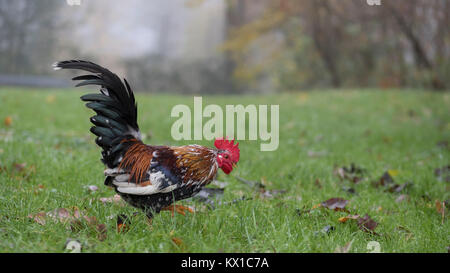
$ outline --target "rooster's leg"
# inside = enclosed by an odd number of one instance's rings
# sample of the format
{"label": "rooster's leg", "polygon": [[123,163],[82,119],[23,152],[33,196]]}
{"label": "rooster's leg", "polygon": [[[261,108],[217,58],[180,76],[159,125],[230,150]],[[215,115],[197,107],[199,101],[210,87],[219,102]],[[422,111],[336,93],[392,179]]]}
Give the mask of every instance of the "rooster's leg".
{"label": "rooster's leg", "polygon": [[162,210],[168,210],[172,212],[172,216],[174,216],[175,211],[176,212],[183,215],[183,216],[185,215],[185,211],[189,211],[191,213],[195,212],[190,208],[186,206],[178,205],[170,205],[168,206],[161,209]]}

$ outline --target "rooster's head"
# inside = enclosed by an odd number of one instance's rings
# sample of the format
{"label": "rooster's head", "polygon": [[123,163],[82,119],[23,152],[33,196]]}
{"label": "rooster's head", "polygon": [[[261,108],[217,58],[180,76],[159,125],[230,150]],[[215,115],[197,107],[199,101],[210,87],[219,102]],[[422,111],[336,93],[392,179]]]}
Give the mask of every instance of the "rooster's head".
{"label": "rooster's head", "polygon": [[214,144],[218,151],[217,158],[218,166],[228,175],[233,169],[239,160],[240,154],[239,146],[238,148],[239,143],[234,144],[234,139],[230,141],[227,139],[219,138],[215,140]]}

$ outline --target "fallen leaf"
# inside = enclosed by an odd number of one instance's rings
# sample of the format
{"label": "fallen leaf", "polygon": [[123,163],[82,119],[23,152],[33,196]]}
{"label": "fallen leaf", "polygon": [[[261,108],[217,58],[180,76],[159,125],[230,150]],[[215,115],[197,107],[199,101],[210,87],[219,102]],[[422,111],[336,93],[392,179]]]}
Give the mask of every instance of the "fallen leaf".
{"label": "fallen leaf", "polygon": [[183,243],[182,239],[176,237],[172,237],[171,239],[173,243],[174,242],[178,247],[179,245],[179,247],[183,245]]}
{"label": "fallen leaf", "polygon": [[12,122],[12,118],[11,116],[7,116],[4,120],[4,123],[6,127],[11,126]]}
{"label": "fallen leaf", "polygon": [[40,212],[36,214],[31,214],[27,216],[28,218],[32,219],[37,223],[41,225],[45,225],[46,223],[46,213],[44,212]]}
{"label": "fallen leaf", "polygon": [[376,222],[367,215],[366,213],[364,217],[360,217],[357,219],[358,223],[358,227],[362,230],[366,232],[370,232],[374,233],[374,229],[377,227],[378,223]]}
{"label": "fallen leaf", "polygon": [[323,207],[337,211],[345,211],[345,207],[349,201],[342,198],[331,198],[321,203],[320,206]]}
{"label": "fallen leaf", "polygon": [[20,173],[24,171],[26,167],[27,164],[25,163],[13,163],[13,170]]}
{"label": "fallen leaf", "polygon": [[323,228],[322,228],[321,232],[327,234],[328,234],[336,229],[334,228],[336,227],[328,225],[326,226]]}
{"label": "fallen leaf", "polygon": [[439,168],[436,168],[434,172],[435,175],[439,180],[447,182],[450,182],[450,165]]}
{"label": "fallen leaf", "polygon": [[351,194],[355,194],[356,192],[356,190],[355,189],[350,187],[344,187],[346,186],[342,187],[342,191],[343,189],[344,191],[349,193]]}
{"label": "fallen leaf", "polygon": [[442,214],[444,211],[444,207],[446,207],[442,204],[445,203],[438,200],[436,200],[435,203],[436,211],[440,214]]}
{"label": "fallen leaf", "polygon": [[96,229],[98,233],[97,237],[99,240],[100,241],[104,241],[107,237],[107,228],[105,224],[98,224],[97,226],[96,224]]}
{"label": "fallen leaf", "polygon": [[442,216],[442,224],[444,224],[445,218],[445,211],[449,204],[448,201],[442,201],[436,200],[435,203],[436,208],[437,212],[441,214]]}
{"label": "fallen leaf", "polygon": [[391,176],[389,177],[394,177],[398,175],[399,173],[399,171],[397,170],[388,170],[387,173]]}
{"label": "fallen leaf", "polygon": [[44,212],[40,212],[36,214],[32,214],[28,215],[28,218],[33,219],[37,223],[43,225],[47,224],[47,219],[51,219],[55,222],[65,223],[70,222],[70,229],[73,231],[78,231],[82,229],[86,225],[95,229],[99,233],[98,237],[100,241],[106,239],[106,226],[103,224],[99,224],[97,218],[94,216],[87,216],[76,207],[72,207],[72,212],[65,208],[58,208],[46,213]]}
{"label": "fallen leaf", "polygon": [[124,205],[125,204],[122,199],[120,195],[118,194],[116,194],[112,197],[105,197],[98,199],[103,203],[111,203],[120,204]]}
{"label": "fallen leaf", "polygon": [[203,188],[191,199],[201,202],[205,203],[210,209],[215,209],[215,207],[219,204],[221,199],[223,198],[224,190],[225,189],[217,188]]}
{"label": "fallen leaf", "polygon": [[335,168],[334,173],[341,180],[347,180],[356,184],[363,180],[363,176],[364,176],[366,172],[363,168],[356,166],[353,162],[348,169],[346,166],[339,168]]}
{"label": "fallen leaf", "polygon": [[63,208],[59,208],[47,213],[47,216],[55,220],[57,220],[61,222],[64,222],[69,220],[73,220],[74,218],[67,209]]}
{"label": "fallen leaf", "polygon": [[87,186],[87,188],[90,192],[94,192],[98,190],[98,187],[94,185],[91,185]]}
{"label": "fallen leaf", "polygon": [[272,198],[278,195],[279,195],[283,194],[287,192],[286,190],[269,190],[261,189],[260,192],[260,197],[263,198]]}
{"label": "fallen leaf", "polygon": [[402,191],[411,185],[413,184],[410,182],[406,182],[400,185],[396,184],[395,184],[389,187],[387,190],[388,191],[392,193],[396,192],[397,193],[401,192]]}
{"label": "fallen leaf", "polygon": [[392,177],[389,172],[390,171],[386,171],[381,177],[378,182],[377,185],[379,186],[383,186],[394,183],[394,181]]}
{"label": "fallen leaf", "polygon": [[335,227],[328,225],[324,227],[319,231],[315,231],[314,234],[313,232],[314,236],[317,236],[321,234],[325,234],[327,235],[336,229],[335,228]]}
{"label": "fallen leaf", "polygon": [[357,215],[347,215],[349,216],[341,217],[337,220],[342,223],[344,223],[351,219],[354,220],[356,220],[361,216]]}
{"label": "fallen leaf", "polygon": [[322,188],[322,186],[319,178],[318,177],[315,181],[314,185],[318,187],[318,188]]}
{"label": "fallen leaf", "polygon": [[34,165],[27,167],[27,163],[13,163],[12,166],[12,170],[10,173],[11,176],[16,179],[21,180],[27,180],[33,175],[36,173],[36,169]]}

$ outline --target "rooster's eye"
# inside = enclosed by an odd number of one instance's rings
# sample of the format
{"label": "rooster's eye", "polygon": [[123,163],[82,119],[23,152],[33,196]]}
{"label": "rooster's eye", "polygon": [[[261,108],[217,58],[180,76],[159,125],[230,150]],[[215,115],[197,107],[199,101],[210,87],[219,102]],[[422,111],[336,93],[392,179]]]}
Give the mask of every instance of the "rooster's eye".
{"label": "rooster's eye", "polygon": [[228,155],[223,156],[226,158],[224,159],[228,159]]}

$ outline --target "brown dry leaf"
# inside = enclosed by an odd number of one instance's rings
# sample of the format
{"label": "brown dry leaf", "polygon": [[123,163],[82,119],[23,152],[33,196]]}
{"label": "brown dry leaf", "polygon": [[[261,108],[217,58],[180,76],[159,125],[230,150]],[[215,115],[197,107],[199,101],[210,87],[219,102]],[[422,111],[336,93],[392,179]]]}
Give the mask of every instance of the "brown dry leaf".
{"label": "brown dry leaf", "polygon": [[442,224],[444,223],[445,217],[445,213],[446,205],[449,205],[445,203],[447,202],[446,201],[442,201],[442,202],[438,200],[436,200],[435,203],[436,208],[437,212],[441,214],[442,216]]}
{"label": "brown dry leaf", "polygon": [[363,177],[366,172],[363,168],[356,166],[353,162],[349,167],[343,166],[345,167],[336,168],[334,169],[334,173],[341,181],[343,180],[347,180],[356,184],[360,182],[364,177]]}
{"label": "brown dry leaf", "polygon": [[345,207],[349,201],[342,198],[332,198],[322,202],[320,205],[323,207],[337,211],[346,211]]}
{"label": "brown dry leaf", "polygon": [[394,181],[389,171],[386,171],[380,178],[380,179],[372,184],[376,187],[382,186],[386,186],[394,183]]}
{"label": "brown dry leaf", "polygon": [[26,167],[26,163],[13,163],[13,169],[14,171],[19,173],[24,172]]}
{"label": "brown dry leaf", "polygon": [[99,188],[95,185],[89,185],[85,187],[91,192],[96,192],[98,189]]}
{"label": "brown dry leaf", "polygon": [[112,203],[116,204],[123,205],[125,204],[120,195],[118,194],[116,194],[112,197],[105,197],[98,199],[103,203]]}
{"label": "brown dry leaf", "polygon": [[337,220],[342,223],[344,223],[351,219],[354,220],[356,220],[361,216],[357,215],[347,215],[349,216],[341,217]]}
{"label": "brown dry leaf", "polygon": [[35,186],[33,191],[35,195],[36,193],[36,195],[43,191],[45,187],[44,185],[40,184],[39,183],[36,187]]}
{"label": "brown dry leaf", "polygon": [[374,231],[374,230],[378,224],[377,222],[376,222],[367,215],[369,214],[365,214],[364,218],[359,215],[349,215],[338,219],[339,222],[344,223],[348,221],[349,220],[357,220],[358,227],[362,230],[366,232],[369,232],[373,234],[377,235]]}
{"label": "brown dry leaf", "polygon": [[27,167],[27,163],[13,163],[12,166],[10,174],[14,179],[22,180],[26,180],[36,173],[36,167],[33,165]]}
{"label": "brown dry leaf", "polygon": [[436,168],[434,172],[435,176],[440,180],[442,180],[446,182],[450,182],[450,165],[446,166],[444,166],[440,168]]}
{"label": "brown dry leaf", "polygon": [[96,229],[98,233],[97,237],[100,241],[104,241],[107,237],[107,229],[105,224],[98,224],[97,226],[96,224]]}
{"label": "brown dry leaf", "polygon": [[88,216],[84,215],[80,218],[81,215],[78,211],[76,218],[76,219],[72,220],[71,223],[71,228],[73,232],[80,231],[85,225],[87,226],[94,229],[97,233],[97,237],[100,241],[104,241],[107,237],[107,229],[105,224],[100,224],[95,216]]}
{"label": "brown dry leaf", "polygon": [[106,239],[106,225],[102,224],[99,224],[97,218],[94,216],[88,216],[83,214],[77,207],[73,207],[71,211],[65,208],[58,208],[46,213],[44,212],[40,212],[36,214],[31,214],[26,217],[33,219],[37,223],[43,225],[47,224],[47,219],[51,219],[56,222],[67,223],[65,222],[70,222],[70,227],[72,231],[79,231],[85,226],[84,223],[89,227],[93,228],[99,233],[98,237],[100,241]]}
{"label": "brown dry leaf", "polygon": [[358,223],[358,227],[362,230],[366,232],[370,232],[375,234],[374,229],[377,227],[378,223],[376,222],[367,215],[366,213],[364,217],[360,217],[357,219]]}
{"label": "brown dry leaf", "polygon": [[318,177],[315,181],[314,185],[318,187],[319,189],[323,187],[322,186],[319,178]]}
{"label": "brown dry leaf", "polygon": [[436,200],[435,203],[436,211],[440,214],[442,214],[444,211],[444,207],[446,206],[442,205],[445,203],[438,200]]}
{"label": "brown dry leaf", "polygon": [[270,190],[260,189],[260,198],[272,198],[279,195],[285,194],[288,191],[284,190]]}
{"label": "brown dry leaf", "polygon": [[46,223],[46,213],[44,212],[40,212],[36,214],[31,214],[26,217],[32,219],[35,221],[35,222],[41,225],[45,225]]}
{"label": "brown dry leaf", "polygon": [[7,116],[4,120],[4,123],[6,127],[11,126],[12,122],[12,118],[11,116]]}
{"label": "brown dry leaf", "polygon": [[176,237],[172,237],[171,239],[173,243],[174,242],[178,247],[179,245],[179,247],[183,245],[183,243],[182,239]]}
{"label": "brown dry leaf", "polygon": [[74,218],[67,209],[63,208],[59,208],[47,213],[47,216],[53,219],[58,221],[63,222],[70,220],[73,220]]}
{"label": "brown dry leaf", "polygon": [[89,225],[94,226],[98,224],[98,221],[96,217],[95,216],[91,216],[91,217],[85,215],[84,217],[83,215],[83,217]]}
{"label": "brown dry leaf", "polygon": [[406,182],[400,185],[396,184],[395,184],[388,188],[387,191],[391,192],[392,193],[396,192],[397,193],[401,192],[402,191],[406,188],[410,186],[411,185],[413,184],[410,182]]}
{"label": "brown dry leaf", "polygon": [[352,239],[351,241],[347,243],[347,244],[343,246],[339,246],[335,249],[334,253],[348,253],[351,248],[353,241]]}

